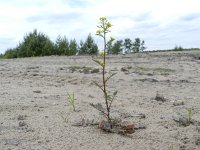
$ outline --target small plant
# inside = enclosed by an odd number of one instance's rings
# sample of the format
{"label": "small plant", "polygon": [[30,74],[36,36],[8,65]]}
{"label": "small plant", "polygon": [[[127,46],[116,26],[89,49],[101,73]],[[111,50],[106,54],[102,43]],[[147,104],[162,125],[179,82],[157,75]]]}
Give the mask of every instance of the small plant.
{"label": "small plant", "polygon": [[196,112],[198,110],[194,110],[193,108],[187,108],[185,112],[184,113],[180,113],[180,112],[176,114],[178,115],[173,117],[175,121],[176,121],[185,126],[187,126],[191,124],[192,122],[192,117]]}
{"label": "small plant", "polygon": [[100,84],[96,82],[94,82],[96,86],[100,88],[103,93],[104,96],[106,109],[104,109],[100,103],[96,104],[97,105],[92,104],[90,105],[94,107],[105,115],[107,119],[106,125],[110,127],[107,128],[112,128],[112,120],[110,114],[111,109],[112,105],[112,103],[117,94],[117,91],[115,91],[111,96],[109,93],[107,89],[107,84],[108,80],[116,74],[117,73],[109,75],[111,76],[106,77],[106,71],[105,73],[106,65],[106,59],[107,45],[113,42],[115,40],[111,36],[109,41],[106,41],[106,34],[109,32],[111,32],[110,29],[112,26],[110,22],[108,22],[107,18],[101,16],[99,24],[97,27],[100,29],[98,31],[97,29],[96,35],[102,37],[104,42],[104,48],[103,52],[98,53],[100,54],[100,55],[103,59],[103,61],[93,59],[98,65],[102,67],[102,84]]}
{"label": "small plant", "polygon": [[172,144],[170,147],[170,150],[174,150],[174,146]]}
{"label": "small plant", "polygon": [[193,108],[188,108],[187,111],[187,118],[189,123],[191,123],[192,117],[195,113]]}
{"label": "small plant", "polygon": [[72,111],[75,111],[75,100],[74,93],[70,95],[71,94],[67,93],[68,95],[68,100],[70,104]]}

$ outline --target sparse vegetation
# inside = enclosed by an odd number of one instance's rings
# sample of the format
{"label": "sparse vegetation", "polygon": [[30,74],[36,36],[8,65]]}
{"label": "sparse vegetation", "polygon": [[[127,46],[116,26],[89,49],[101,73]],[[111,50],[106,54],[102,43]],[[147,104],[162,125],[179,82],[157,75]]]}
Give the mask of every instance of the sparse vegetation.
{"label": "sparse vegetation", "polygon": [[172,144],[170,147],[170,150],[174,150],[174,146]]}
{"label": "sparse vegetation", "polygon": [[166,74],[175,72],[176,70],[168,68],[157,67],[153,68],[141,66],[134,67],[130,66],[126,66],[128,67],[123,67],[122,66],[121,71],[125,72],[129,72],[130,74],[130,72],[139,73],[146,74],[146,73],[161,74]]}
{"label": "sparse vegetation", "polygon": [[192,116],[197,112],[193,109],[195,108],[187,108],[185,112],[180,113],[179,111],[177,114],[178,115],[173,117],[175,121],[184,126],[187,126],[191,124],[192,122],[193,124],[192,120]]}
{"label": "sparse vegetation", "polygon": [[92,71],[94,68],[85,66],[70,66],[69,69],[71,72],[76,72],[76,71],[85,73],[88,72]]}
{"label": "sparse vegetation", "polygon": [[192,117],[195,113],[193,108],[188,108],[187,110],[187,114],[188,122],[191,123]]}
{"label": "sparse vegetation", "polygon": [[71,107],[72,111],[75,111],[75,100],[74,93],[70,95],[71,94],[67,93],[68,95],[68,100]]}
{"label": "sparse vegetation", "polygon": [[164,73],[175,72],[175,70],[167,68],[163,68],[159,67],[155,68],[141,67],[136,67],[135,70],[138,71],[151,72],[149,71],[160,73]]}

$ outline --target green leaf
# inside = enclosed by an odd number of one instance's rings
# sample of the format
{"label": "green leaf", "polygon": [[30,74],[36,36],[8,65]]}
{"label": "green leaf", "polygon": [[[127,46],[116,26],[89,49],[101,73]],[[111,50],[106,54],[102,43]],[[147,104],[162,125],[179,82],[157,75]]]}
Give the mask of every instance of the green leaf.
{"label": "green leaf", "polygon": [[113,94],[114,97],[117,95],[118,91],[115,91]]}
{"label": "green leaf", "polygon": [[106,21],[107,20],[106,17],[101,17],[100,20],[102,21]]}
{"label": "green leaf", "polygon": [[110,101],[114,100],[112,99],[114,98],[110,95],[107,95],[107,99]]}
{"label": "green leaf", "polygon": [[95,104],[91,103],[89,104],[96,109],[104,114],[107,114],[105,113],[106,111],[102,106],[100,103]]}
{"label": "green leaf", "polygon": [[97,34],[101,34],[101,30],[97,30],[96,33]]}
{"label": "green leaf", "polygon": [[113,42],[115,39],[116,38],[110,37],[110,42]]}
{"label": "green leaf", "polygon": [[107,28],[110,28],[112,26],[110,22],[107,23]]}
{"label": "green leaf", "polygon": [[101,66],[104,67],[104,63],[98,60],[94,60],[94,59],[92,60]]}
{"label": "green leaf", "polygon": [[75,111],[75,100],[74,93],[71,95],[68,93],[67,92],[68,96],[69,102],[73,111]]}

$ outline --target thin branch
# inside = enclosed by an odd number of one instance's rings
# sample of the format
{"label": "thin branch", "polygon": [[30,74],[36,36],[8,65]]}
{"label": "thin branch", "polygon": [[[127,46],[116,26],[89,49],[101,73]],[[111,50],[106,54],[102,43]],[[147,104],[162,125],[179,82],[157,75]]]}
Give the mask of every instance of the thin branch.
{"label": "thin branch", "polygon": [[90,104],[91,106],[95,108],[103,114],[107,116],[107,112],[106,114],[105,111],[101,109],[98,108],[95,104],[91,103]]}
{"label": "thin branch", "polygon": [[118,73],[114,73],[112,74],[108,77],[107,78],[105,81],[106,82],[115,75]]}
{"label": "thin branch", "polygon": [[97,82],[93,81],[94,84],[98,87],[104,92],[104,91],[103,87],[98,84]]}

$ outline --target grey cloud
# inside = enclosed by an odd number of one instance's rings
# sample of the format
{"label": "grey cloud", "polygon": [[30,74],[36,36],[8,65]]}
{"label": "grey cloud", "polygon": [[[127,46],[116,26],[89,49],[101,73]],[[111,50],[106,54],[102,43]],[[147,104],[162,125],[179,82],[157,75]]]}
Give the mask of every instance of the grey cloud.
{"label": "grey cloud", "polygon": [[181,21],[191,21],[195,20],[200,19],[200,13],[192,13],[181,17],[180,20]]}
{"label": "grey cloud", "polygon": [[63,3],[65,3],[71,7],[82,7],[82,8],[87,6],[89,3],[85,0],[69,0],[65,1],[67,0],[62,0]]}
{"label": "grey cloud", "polygon": [[151,13],[149,10],[148,12],[144,12],[137,15],[138,16],[133,17],[134,21],[138,22],[143,21],[150,20],[151,18]]}
{"label": "grey cloud", "polygon": [[138,23],[137,22],[136,27],[140,29],[145,29],[150,30],[155,28],[159,28],[160,24],[161,23],[156,22],[152,22],[148,21],[146,22]]}
{"label": "grey cloud", "polygon": [[71,13],[55,14],[44,14],[32,16],[27,18],[26,20],[29,22],[39,22],[43,21],[41,22],[56,23],[63,23],[71,21],[75,21],[79,19],[81,19],[79,18],[83,15],[81,13],[73,12]]}
{"label": "grey cloud", "polygon": [[17,43],[16,43],[14,38],[8,38],[10,37],[6,38],[0,37],[0,44],[1,42],[0,49],[0,54],[5,52],[6,50],[6,49],[15,47]]}

